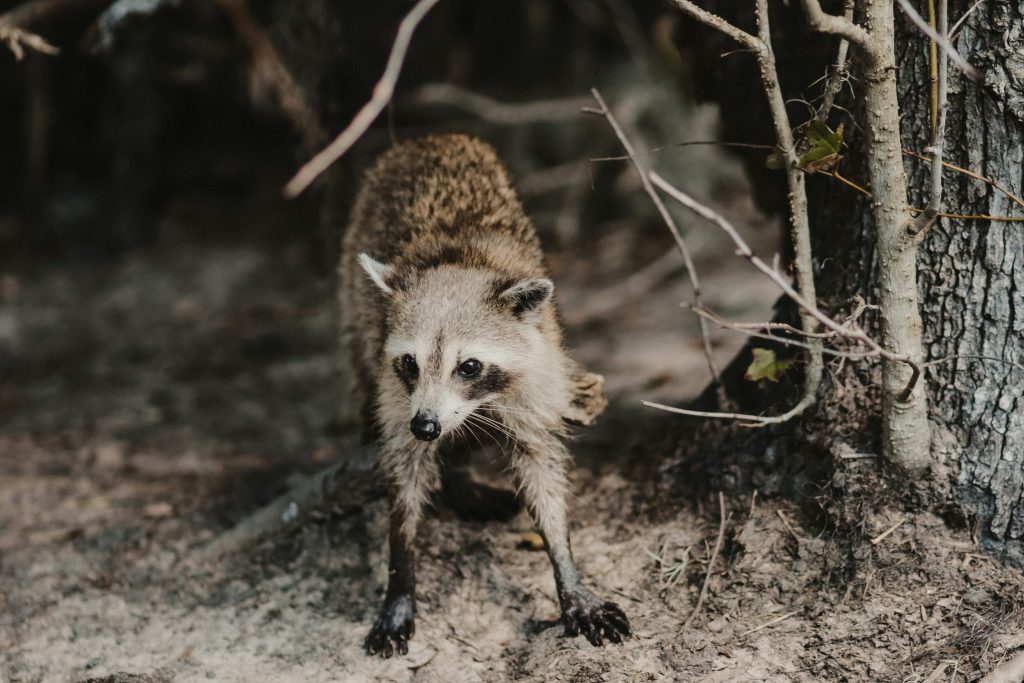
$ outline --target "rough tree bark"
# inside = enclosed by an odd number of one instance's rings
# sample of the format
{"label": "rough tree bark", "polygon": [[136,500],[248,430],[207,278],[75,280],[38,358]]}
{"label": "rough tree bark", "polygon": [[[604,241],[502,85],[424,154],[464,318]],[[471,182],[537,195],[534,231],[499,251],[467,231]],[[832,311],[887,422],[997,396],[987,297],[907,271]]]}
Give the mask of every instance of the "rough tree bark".
{"label": "rough tree bark", "polygon": [[[1024,370],[1012,365],[965,359],[933,367],[928,374],[933,422],[946,433],[938,436],[953,459],[961,501],[977,517],[984,544],[1011,563],[1024,567]],[[928,356],[934,357],[981,355],[1024,364],[1024,228],[1022,224],[942,219],[926,238],[919,253],[919,286]],[[946,160],[996,180],[1020,198],[1024,190],[1024,6],[1018,0],[987,0],[968,19],[957,42],[960,53],[986,74],[978,84],[951,70],[946,146]],[[905,22],[898,42],[899,86],[905,140],[918,151],[926,146],[930,131],[927,43]],[[991,186],[948,172],[943,209],[950,214],[1024,216],[1024,209]],[[925,163],[909,163],[912,198],[921,207],[926,200],[927,170]],[[952,2],[951,23],[973,3]]]}

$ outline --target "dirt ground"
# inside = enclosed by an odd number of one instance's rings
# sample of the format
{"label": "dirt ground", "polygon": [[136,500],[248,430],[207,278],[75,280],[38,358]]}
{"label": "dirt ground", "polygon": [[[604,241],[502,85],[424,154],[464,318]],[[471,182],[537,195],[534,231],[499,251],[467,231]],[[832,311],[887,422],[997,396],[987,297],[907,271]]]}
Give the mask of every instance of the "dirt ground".
{"label": "dirt ground", "polygon": [[[657,493],[661,479],[679,470],[676,452],[663,438],[673,418],[639,408],[640,398],[680,402],[697,394],[707,381],[693,322],[677,305],[687,294],[678,267],[637,295],[620,282],[645,264],[623,261],[615,233],[608,234],[585,262],[568,250],[552,256],[575,357],[607,376],[612,401],[606,417],[574,443],[573,545],[584,579],[627,611],[636,635],[625,644],[599,649],[561,634],[551,572],[545,555],[523,545],[528,519],[486,525],[456,521],[441,505],[422,527],[417,632],[407,656],[386,660],[367,657],[360,647],[378,609],[385,578],[385,505],[380,487],[355,479],[336,500],[301,514],[269,537],[212,560],[201,560],[201,551],[295,482],[341,458],[355,440],[331,429],[332,280],[311,265],[319,259],[306,241],[241,237],[215,242],[172,237],[197,234],[227,217],[244,223],[287,219],[286,209],[269,199],[209,209],[183,200],[165,207],[160,245],[110,260],[7,266],[0,276],[0,681],[665,681],[971,681],[1024,645],[1021,611],[1024,579],[978,552],[968,531],[951,529],[937,516],[903,517],[895,505],[866,512],[862,528],[870,538],[897,527],[876,544],[843,545],[791,501],[728,493],[726,531],[702,610],[687,628],[719,529],[716,500],[669,500]],[[732,317],[767,319],[774,293],[733,259],[718,238],[693,236],[711,305]],[[734,192],[731,209],[762,253],[773,253],[776,232]],[[716,334],[717,359],[727,361],[743,340]],[[876,466],[872,458],[848,460],[840,469],[853,475]]]}

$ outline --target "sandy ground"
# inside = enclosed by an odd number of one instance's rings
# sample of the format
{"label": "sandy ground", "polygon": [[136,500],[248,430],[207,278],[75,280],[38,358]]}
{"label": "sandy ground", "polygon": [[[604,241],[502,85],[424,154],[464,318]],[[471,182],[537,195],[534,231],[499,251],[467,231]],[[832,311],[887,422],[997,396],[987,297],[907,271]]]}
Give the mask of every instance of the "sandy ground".
{"label": "sandy ground", "polygon": [[[937,517],[903,518],[896,508],[865,511],[862,528],[872,537],[904,519],[879,545],[842,545],[790,500],[752,500],[750,492],[728,494],[726,531],[702,610],[687,628],[719,530],[715,500],[671,500],[660,494],[664,478],[680,470],[676,450],[662,438],[672,418],[639,409],[639,398],[680,401],[699,393],[707,380],[692,321],[677,307],[686,291],[678,268],[638,296],[616,284],[643,266],[612,257],[621,247],[610,232],[584,265],[568,253],[555,254],[556,278],[576,357],[607,376],[613,402],[604,420],[574,443],[573,543],[584,579],[627,611],[636,633],[625,645],[599,649],[562,635],[550,568],[544,554],[524,547],[526,516],[501,524],[460,523],[442,506],[423,524],[418,627],[408,655],[386,661],[365,656],[360,647],[378,608],[385,577],[385,506],[380,487],[356,480],[334,501],[309,512],[264,540],[208,562],[198,559],[201,550],[304,475],[334,463],[353,441],[331,431],[332,284],[308,265],[316,259],[305,242],[241,239],[219,244],[172,243],[102,262],[7,268],[0,277],[0,679],[4,681],[753,681],[968,681],[1024,645],[1020,606],[1024,580],[978,553],[967,530],[951,530]],[[694,235],[711,305],[733,317],[766,318],[774,293],[727,257],[726,244]],[[770,256],[774,233],[736,199],[751,239]],[[719,361],[728,360],[743,340],[715,336]],[[854,473],[875,465],[866,458],[842,466]],[[198,225],[215,218],[184,212]],[[166,225],[185,219],[169,208]]]}

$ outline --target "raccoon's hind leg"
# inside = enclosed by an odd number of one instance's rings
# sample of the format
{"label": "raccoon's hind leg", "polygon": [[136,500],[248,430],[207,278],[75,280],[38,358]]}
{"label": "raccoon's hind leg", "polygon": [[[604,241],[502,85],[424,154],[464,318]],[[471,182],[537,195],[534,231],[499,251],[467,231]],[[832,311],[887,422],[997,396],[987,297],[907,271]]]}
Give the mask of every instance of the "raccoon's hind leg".
{"label": "raccoon's hind leg", "polygon": [[471,521],[508,521],[517,515],[520,509],[520,502],[513,491],[491,486],[474,480],[470,471],[471,449],[467,446],[459,444],[446,451],[441,459],[441,483],[440,498],[455,514],[459,519]]}
{"label": "raccoon's hind leg", "polygon": [[602,600],[583,585],[573,559],[569,540],[566,510],[568,483],[565,472],[567,456],[563,446],[554,436],[545,435],[537,439],[521,439],[519,443],[527,445],[514,455],[512,464],[520,484],[521,492],[543,538],[554,572],[558,596],[566,635],[572,637],[582,633],[592,645],[602,646],[605,639],[619,644],[623,637],[631,635],[630,625],[624,613],[615,603]]}
{"label": "raccoon's hind leg", "polygon": [[388,658],[397,652],[400,656],[408,653],[408,640],[415,632],[416,597],[415,562],[415,540],[417,527],[430,489],[436,478],[437,461],[435,448],[412,445],[405,449],[386,448],[381,456],[381,465],[389,479],[390,521],[388,582],[384,601],[379,616],[363,644],[368,654]]}

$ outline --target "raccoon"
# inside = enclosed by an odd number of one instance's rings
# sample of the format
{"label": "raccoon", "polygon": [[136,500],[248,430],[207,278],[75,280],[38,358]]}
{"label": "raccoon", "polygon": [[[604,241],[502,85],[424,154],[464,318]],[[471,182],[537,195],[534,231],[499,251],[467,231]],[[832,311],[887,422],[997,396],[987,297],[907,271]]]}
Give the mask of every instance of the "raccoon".
{"label": "raccoon", "polygon": [[600,377],[586,372],[566,355],[552,297],[554,287],[545,270],[539,240],[494,150],[482,141],[461,135],[443,135],[402,142],[382,155],[362,181],[343,243],[340,296],[343,343],[349,358],[345,393],[375,429],[380,445],[380,467],[388,483],[390,508],[389,577],[382,609],[364,644],[369,655],[406,654],[415,619],[415,538],[423,510],[440,478],[443,489],[454,470],[443,463],[477,428],[488,424],[508,437],[508,464],[521,498],[541,533],[553,568],[566,636],[583,635],[595,646],[631,635],[628,619],[616,604],[602,600],[582,584],[570,550],[567,520],[567,451],[562,442],[568,423],[589,424],[606,406]]}

